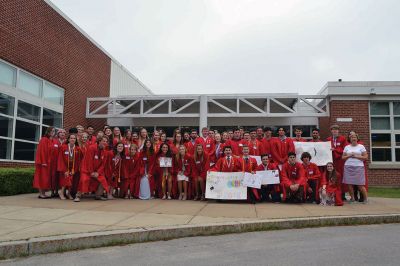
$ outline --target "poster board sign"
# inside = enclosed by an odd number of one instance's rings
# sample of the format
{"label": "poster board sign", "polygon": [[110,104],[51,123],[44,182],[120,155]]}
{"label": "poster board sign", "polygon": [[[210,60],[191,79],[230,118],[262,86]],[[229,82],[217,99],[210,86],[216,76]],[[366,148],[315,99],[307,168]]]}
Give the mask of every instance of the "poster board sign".
{"label": "poster board sign", "polygon": [[243,185],[244,173],[240,172],[207,172],[206,189],[206,198],[212,199],[231,200],[247,200],[247,187]]}
{"label": "poster board sign", "polygon": [[261,164],[262,163],[261,156],[258,156],[250,155],[251,158],[255,158],[257,162],[257,166]]}
{"label": "poster board sign", "polygon": [[296,155],[296,160],[301,163],[301,154],[304,152],[309,152],[312,158],[311,161],[319,166],[325,166],[328,162],[332,162],[332,158],[331,143],[329,142],[294,142]]}
{"label": "poster board sign", "polygon": [[160,157],[160,167],[163,168],[168,167],[172,167],[172,158],[168,157]]}
{"label": "poster board sign", "polygon": [[261,184],[264,185],[275,184],[279,184],[280,182],[279,171],[277,170],[266,170],[264,171],[257,171],[256,174],[260,176]]}
{"label": "poster board sign", "polygon": [[244,174],[243,185],[248,187],[260,189],[261,187],[261,179],[260,175],[249,173],[247,172]]}

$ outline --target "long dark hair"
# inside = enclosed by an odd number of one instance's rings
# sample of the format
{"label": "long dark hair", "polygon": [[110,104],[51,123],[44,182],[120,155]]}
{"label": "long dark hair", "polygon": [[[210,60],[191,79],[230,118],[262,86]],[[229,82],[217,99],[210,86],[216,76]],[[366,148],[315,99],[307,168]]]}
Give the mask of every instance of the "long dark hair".
{"label": "long dark hair", "polygon": [[157,155],[159,156],[163,154],[162,149],[163,146],[167,146],[168,148],[167,152],[165,156],[168,157],[172,157],[170,149],[170,146],[166,143],[162,143],[160,146],[160,148]]}
{"label": "long dark hair", "polygon": [[[154,153],[153,143],[150,139],[146,139],[143,145],[143,146],[142,150],[144,154],[148,154],[149,152],[149,155],[153,155]],[[146,144],[148,142],[152,143],[151,144],[150,148],[148,148]]]}
{"label": "long dark hair", "polygon": [[337,175],[336,169],[334,168],[334,164],[332,162],[328,162],[327,165],[329,165],[329,164],[333,166],[333,170],[331,174],[327,169],[326,171],[326,175],[327,181],[332,183],[335,184],[336,184],[338,180]]}
{"label": "long dark hair", "polygon": [[[123,142],[119,141],[113,148],[113,152],[114,156],[118,154],[117,147],[121,144],[124,148],[124,146]],[[123,158],[124,158],[125,154],[123,149],[122,152],[119,153],[120,157]]]}

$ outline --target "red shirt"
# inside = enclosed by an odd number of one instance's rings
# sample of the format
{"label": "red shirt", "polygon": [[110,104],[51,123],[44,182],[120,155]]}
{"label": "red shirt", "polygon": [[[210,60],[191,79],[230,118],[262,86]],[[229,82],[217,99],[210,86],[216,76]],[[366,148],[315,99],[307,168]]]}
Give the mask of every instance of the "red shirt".
{"label": "red shirt", "polygon": [[256,156],[260,156],[263,149],[263,145],[262,144],[259,140],[255,139],[253,142],[253,140],[249,140],[246,144],[248,145],[249,149],[249,155]]}
{"label": "red shirt", "polygon": [[289,186],[294,184],[305,185],[307,181],[307,179],[305,175],[304,169],[301,163],[296,162],[294,165],[289,164],[289,162],[287,162],[283,164],[281,174],[281,183],[285,186]]}
{"label": "red shirt", "polygon": [[[174,174],[175,176],[179,174],[181,172],[187,177],[191,177],[192,173],[193,159],[189,154],[185,154],[185,155],[182,159],[178,159],[178,161],[175,156],[174,159]],[[185,168],[183,171],[183,167]]]}
{"label": "red shirt", "polygon": [[255,158],[247,157],[247,161],[245,157],[242,157],[238,159],[240,168],[240,171],[245,172],[247,172],[252,173],[250,172],[255,172],[257,168],[258,167],[257,162]]}
{"label": "red shirt", "polygon": [[296,137],[291,139],[294,141],[299,142],[308,142],[306,139],[302,138],[297,139]]}
{"label": "red shirt", "polygon": [[89,147],[84,157],[82,162],[81,171],[90,175],[91,173],[96,172],[100,175],[104,175],[104,171],[105,157],[107,151],[103,149],[102,150],[98,149],[98,144],[94,144]]}
{"label": "red shirt", "polygon": [[310,162],[310,164],[309,165],[305,165],[304,162],[302,165],[304,169],[307,180],[319,180],[321,175],[321,174],[318,167],[315,163]]}
{"label": "red shirt", "polygon": [[129,154],[124,157],[122,162],[123,164],[124,171],[124,175],[122,175],[126,178],[133,179],[139,178],[141,173],[141,167],[142,161],[141,154],[137,151],[133,157]]}
{"label": "red shirt", "polygon": [[226,156],[221,158],[220,158],[214,166],[211,171],[224,172],[239,172],[241,171],[241,167],[239,163],[239,158],[233,157],[235,156],[230,156],[230,160],[228,160]]}
{"label": "red shirt", "polygon": [[285,139],[276,138],[272,143],[271,147],[272,149],[272,155],[273,161],[279,164],[282,164],[286,162],[288,158],[288,153],[291,152],[295,152],[295,149],[294,144],[292,139],[286,137]]}
{"label": "red shirt", "polygon": [[210,168],[210,162],[209,157],[205,152],[202,159],[193,157],[192,163],[192,173],[194,177],[200,177],[204,179],[205,179]]}
{"label": "red shirt", "polygon": [[79,172],[80,171],[80,167],[83,156],[82,152],[78,146],[74,146],[70,151],[68,143],[61,146],[59,157],[58,155],[57,171],[64,173],[68,171],[72,174],[71,175]]}

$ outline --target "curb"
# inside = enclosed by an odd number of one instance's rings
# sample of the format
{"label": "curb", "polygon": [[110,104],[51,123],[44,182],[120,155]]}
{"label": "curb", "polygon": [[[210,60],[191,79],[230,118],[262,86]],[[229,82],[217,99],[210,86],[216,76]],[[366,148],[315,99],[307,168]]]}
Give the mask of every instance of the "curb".
{"label": "curb", "polygon": [[85,233],[46,237],[39,237],[26,240],[5,242],[0,243],[0,259],[7,259],[9,258],[75,250],[108,246],[156,241],[195,236],[205,236],[234,233],[302,228],[332,226],[358,225],[391,223],[400,223],[400,214],[383,214],[381,215],[332,216],[326,217],[292,218],[223,223],[202,225],[188,225],[159,227],[146,229],[142,228]]}

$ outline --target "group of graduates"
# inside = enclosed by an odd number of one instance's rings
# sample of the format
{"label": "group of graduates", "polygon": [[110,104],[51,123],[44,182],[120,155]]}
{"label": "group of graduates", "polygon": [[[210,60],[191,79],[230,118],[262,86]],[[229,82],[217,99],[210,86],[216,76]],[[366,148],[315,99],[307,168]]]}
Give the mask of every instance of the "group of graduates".
{"label": "group of graduates", "polygon": [[[349,132],[349,139],[339,134],[339,127],[334,124],[331,128],[332,135],[326,140],[331,142],[333,161],[322,167],[311,162],[311,155],[306,152],[301,155],[302,162],[296,162],[294,141],[304,142],[309,141],[320,142],[319,129],[312,129],[312,139],[308,140],[302,138],[302,128],[295,128],[295,138],[287,137],[285,128],[280,127],[275,138],[270,127],[258,127],[245,132],[241,127],[221,133],[203,127],[199,137],[197,130],[174,130],[172,138],[167,138],[166,133],[161,130],[155,130],[150,138],[145,128],[141,128],[136,131],[127,129],[123,134],[119,128],[106,126],[101,130],[96,132],[92,126],[85,128],[78,126],[69,130],[68,135],[64,129],[56,130],[50,126],[39,142],[35,162],[35,172],[33,186],[39,190],[39,199],[58,197],[63,200],[72,199],[78,203],[84,195],[94,195],[96,200],[109,200],[119,197],[127,199],[149,199],[154,198],[188,200],[205,200],[206,177],[209,171],[228,172],[251,172],[270,170],[279,170],[280,184],[264,185],[260,189],[248,188],[248,201],[252,203],[263,201],[300,203],[305,202],[313,202],[323,205],[343,206],[344,192],[349,191],[352,201],[356,200],[358,190],[362,201],[366,201],[367,193],[364,185],[354,184],[343,184],[344,163],[349,158],[355,158],[353,154],[344,153],[345,147],[352,142],[353,137],[359,137],[353,132]],[[262,163],[258,165],[256,160],[253,156],[260,156]]]}

